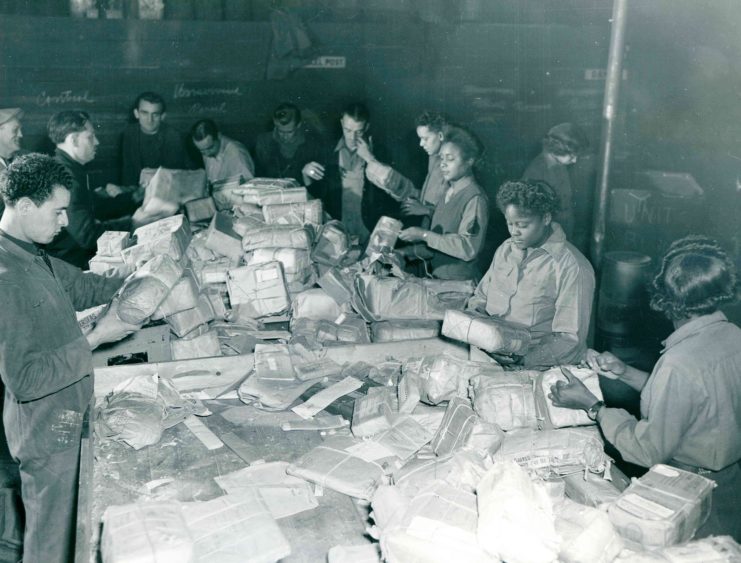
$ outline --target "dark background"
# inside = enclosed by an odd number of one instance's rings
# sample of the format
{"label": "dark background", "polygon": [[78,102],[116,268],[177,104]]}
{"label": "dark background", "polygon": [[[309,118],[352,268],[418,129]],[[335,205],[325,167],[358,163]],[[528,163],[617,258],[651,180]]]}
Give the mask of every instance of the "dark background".
{"label": "dark background", "polygon": [[[541,136],[554,124],[569,120],[584,127],[593,146],[574,168],[579,198],[587,215],[592,203],[610,29],[612,0],[297,0],[280,2],[261,0],[166,0],[162,20],[140,20],[133,0],[114,2],[123,19],[70,17],[70,1],[0,1],[0,106],[24,108],[24,148],[50,151],[44,124],[55,110],[81,108],[94,115],[101,145],[91,168],[96,183],[118,180],[117,143],[138,92],[154,89],[168,100],[167,121],[184,131],[200,117],[214,117],[225,132],[252,147],[257,134],[270,128],[270,112],[280,101],[293,101],[307,110],[307,120],[337,139],[338,110],[348,101],[366,99],[372,114],[372,134],[392,149],[399,168],[412,177],[423,177],[426,157],[418,147],[412,120],[423,108],[440,109],[473,129],[483,140],[487,153],[478,175],[492,198],[502,180],[519,176],[529,160],[538,153]],[[637,250],[656,258],[671,240],[695,231],[719,237],[741,266],[741,34],[741,8],[736,0],[644,0],[629,3],[625,61],[618,121],[607,249]],[[313,42],[313,54],[346,57],[345,69],[297,69],[284,79],[267,79],[272,37],[270,14],[274,7],[294,12],[306,23]],[[656,189],[644,173],[647,169],[690,173],[704,190],[704,196],[669,197]],[[486,262],[506,234],[501,216],[494,212]],[[741,307],[728,310],[733,320],[741,321]]]}

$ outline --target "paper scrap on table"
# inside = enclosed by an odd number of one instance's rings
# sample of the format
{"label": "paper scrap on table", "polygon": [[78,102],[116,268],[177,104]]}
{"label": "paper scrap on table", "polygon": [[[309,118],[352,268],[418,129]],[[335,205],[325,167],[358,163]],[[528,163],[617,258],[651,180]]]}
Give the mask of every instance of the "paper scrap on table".
{"label": "paper scrap on table", "polygon": [[308,430],[312,431],[323,430],[329,430],[347,427],[350,423],[340,415],[319,415],[312,419],[286,422],[281,424],[282,431],[289,431]]}
{"label": "paper scrap on table", "polygon": [[349,376],[344,379],[317,393],[305,402],[292,408],[291,410],[303,418],[310,418],[332,403],[340,397],[352,392],[362,386],[362,382],[351,376]]}
{"label": "paper scrap on table", "polygon": [[369,440],[357,444],[347,448],[345,451],[367,462],[373,462],[379,459],[395,456],[394,452],[383,445],[375,441]]}
{"label": "paper scrap on table", "polygon": [[223,442],[202,422],[194,416],[190,415],[183,422],[194,435],[210,450],[218,449],[224,446]]}
{"label": "paper scrap on table", "polygon": [[286,474],[285,470],[289,463],[284,461],[255,464],[214,479],[221,488],[229,494],[235,494],[246,488],[257,487],[272,516],[277,519],[287,517],[317,507],[318,502],[309,483],[302,479]]}

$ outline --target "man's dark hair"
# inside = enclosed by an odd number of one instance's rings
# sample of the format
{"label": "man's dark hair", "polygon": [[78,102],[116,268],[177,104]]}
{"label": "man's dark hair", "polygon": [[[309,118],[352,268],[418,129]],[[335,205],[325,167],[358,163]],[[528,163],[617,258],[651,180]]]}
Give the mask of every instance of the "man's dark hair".
{"label": "man's dark hair", "polygon": [[555,191],[547,182],[529,180],[507,181],[500,187],[496,197],[496,203],[502,214],[509,205],[514,205],[526,213],[542,217],[547,213],[554,214],[559,210],[559,200]]}
{"label": "man's dark hair", "polygon": [[79,110],[66,110],[55,113],[49,120],[47,125],[48,137],[55,145],[63,143],[69,134],[81,132],[85,130],[86,123],[90,121],[90,117],[87,112]]}
{"label": "man's dark hair", "polygon": [[191,138],[196,141],[201,141],[210,136],[214,139],[216,139],[219,133],[218,127],[214,121],[210,119],[202,119],[195,123],[191,129]]}
{"label": "man's dark hair", "polygon": [[7,206],[14,206],[19,199],[27,197],[33,201],[37,206],[42,204],[51,197],[54,187],[61,186],[68,189],[72,182],[72,178],[66,170],[63,165],[50,156],[38,153],[29,153],[15,159],[6,170],[0,174],[0,194]]}
{"label": "man's dark hair", "polygon": [[469,131],[463,128],[454,126],[450,126],[446,128],[443,140],[444,143],[450,143],[456,146],[460,150],[462,158],[466,160],[472,159],[476,163],[480,158],[483,152],[483,146],[475,135]]}
{"label": "man's dark hair", "polygon": [[360,102],[355,102],[346,106],[343,110],[341,115],[344,116],[346,115],[356,121],[360,123],[368,124],[370,120],[370,114],[368,109],[364,103]]}
{"label": "man's dark hair", "polygon": [[299,124],[302,118],[300,109],[295,105],[291,103],[282,103],[273,111],[273,121],[278,124],[285,126],[291,123]]}
{"label": "man's dark hair", "polygon": [[426,127],[432,131],[438,133],[445,133],[446,129],[451,125],[449,119],[442,113],[434,111],[425,111],[415,118],[415,127]]}
{"label": "man's dark hair", "polygon": [[715,312],[721,304],[734,301],[737,293],[737,281],[735,265],[717,241],[708,237],[697,235],[690,235],[672,243],[663,258],[659,272],[653,280],[650,305],[654,310],[662,312],[671,320],[679,320]]}
{"label": "man's dark hair", "polygon": [[147,91],[142,93],[136,98],[134,106],[135,109],[138,109],[141,101],[145,101],[153,104],[157,104],[161,106],[162,113],[166,112],[166,105],[163,97],[155,92]]}

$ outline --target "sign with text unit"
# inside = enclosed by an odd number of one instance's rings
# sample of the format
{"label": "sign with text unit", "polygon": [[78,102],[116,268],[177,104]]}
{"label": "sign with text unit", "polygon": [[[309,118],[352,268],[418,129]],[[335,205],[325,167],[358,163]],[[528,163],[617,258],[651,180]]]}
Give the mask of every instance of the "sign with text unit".
{"label": "sign with text unit", "polygon": [[304,68],[317,69],[342,69],[346,68],[346,57],[342,56],[321,56],[312,60],[311,62],[304,66]]}

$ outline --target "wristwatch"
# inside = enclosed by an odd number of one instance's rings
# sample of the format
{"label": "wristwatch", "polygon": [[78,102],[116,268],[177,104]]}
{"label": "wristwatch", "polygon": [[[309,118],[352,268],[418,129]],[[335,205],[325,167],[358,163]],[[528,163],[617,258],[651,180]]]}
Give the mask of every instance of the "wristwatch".
{"label": "wristwatch", "polygon": [[588,416],[590,420],[595,421],[597,420],[597,416],[602,407],[606,406],[605,405],[604,401],[597,401],[586,411]]}

